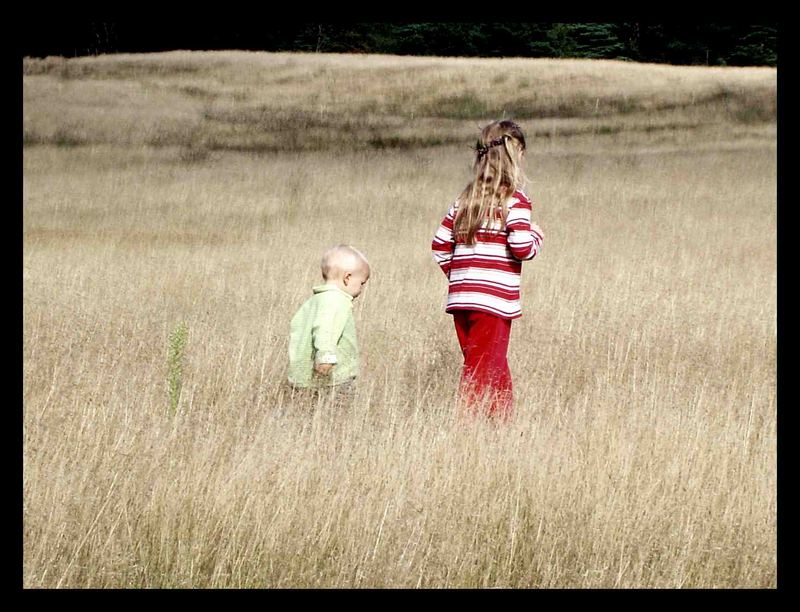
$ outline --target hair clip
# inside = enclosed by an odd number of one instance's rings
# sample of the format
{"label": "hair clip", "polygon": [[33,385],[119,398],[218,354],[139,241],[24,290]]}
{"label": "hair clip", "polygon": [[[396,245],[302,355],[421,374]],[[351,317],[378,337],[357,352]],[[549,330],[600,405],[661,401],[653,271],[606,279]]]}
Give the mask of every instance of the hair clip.
{"label": "hair clip", "polygon": [[477,153],[479,160],[487,153],[490,148],[503,144],[505,140],[510,135],[504,134],[504,135],[491,141],[486,145],[481,145],[479,140],[475,149]]}

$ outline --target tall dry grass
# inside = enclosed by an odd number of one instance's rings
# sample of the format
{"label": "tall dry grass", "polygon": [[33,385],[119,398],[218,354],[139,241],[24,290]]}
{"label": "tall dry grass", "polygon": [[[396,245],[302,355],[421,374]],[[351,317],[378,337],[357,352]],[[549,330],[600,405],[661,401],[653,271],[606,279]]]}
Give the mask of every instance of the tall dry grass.
{"label": "tall dry grass", "polygon": [[503,115],[530,121],[529,134],[554,141],[564,136],[584,135],[588,147],[598,135],[620,134],[647,144],[655,137],[700,131],[706,138],[741,133],[776,120],[776,70],[772,68],[730,68],[673,66],[598,60],[440,58],[237,52],[180,52],[76,58],[25,59],[23,63],[24,139],[28,144],[114,144],[182,147],[191,158],[212,151],[336,150],[340,148],[412,148],[450,144],[472,144],[477,123]]}
{"label": "tall dry grass", "polygon": [[[468,178],[470,132],[451,132],[453,146],[355,146],[329,150],[336,126],[307,146],[240,152],[210,147],[207,155],[189,156],[184,144],[127,141],[140,119],[134,103],[102,138],[63,142],[33,137],[23,151],[23,441],[24,587],[776,587],[776,227],[774,122],[725,120],[718,125],[647,132],[636,122],[616,133],[594,130],[532,138],[527,167],[536,219],[548,235],[542,254],[524,267],[522,316],[513,326],[509,357],[515,382],[516,418],[505,427],[458,420],[452,410],[460,359],[451,320],[443,311],[446,281],[429,256],[430,238],[447,206]],[[284,390],[288,320],[318,279],[318,259],[326,245],[351,241],[369,256],[374,274],[355,306],[363,369],[354,405],[343,411],[293,402]],[[165,88],[198,71],[176,71],[171,55],[68,61],[62,89],[25,102],[28,133],[44,134],[60,108],[77,112],[71,130],[101,124],[103,115],[74,110],[69,82],[113,96],[121,73],[155,65]],[[179,56],[232,88],[280,98],[278,75],[254,76],[238,53]],[[379,59],[278,55],[297,70],[313,72],[322,63],[357,84]],[[171,411],[170,336],[184,322],[187,328],[176,409]],[[418,65],[471,78],[475,63],[427,58]],[[605,68],[605,63],[561,63],[560,84]],[[731,70],[723,76],[746,91],[751,73]],[[244,86],[224,68],[239,63],[254,82]],[[154,116],[168,112],[157,95],[140,109]],[[55,75],[24,76],[27,93]],[[424,129],[411,120],[403,124],[415,138],[426,138]],[[696,69],[697,78],[716,78],[717,69]],[[508,62],[536,73],[535,60]],[[299,98],[286,82],[287,109]],[[384,71],[407,60],[383,57]],[[276,61],[272,54],[251,54],[252,61]],[[381,98],[366,90],[362,104]],[[536,134],[537,121],[522,124]]]}

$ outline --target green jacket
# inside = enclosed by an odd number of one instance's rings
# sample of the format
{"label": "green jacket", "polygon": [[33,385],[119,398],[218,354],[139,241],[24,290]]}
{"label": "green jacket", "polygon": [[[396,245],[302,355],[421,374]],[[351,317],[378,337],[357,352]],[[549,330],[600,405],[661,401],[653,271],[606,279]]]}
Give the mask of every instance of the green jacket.
{"label": "green jacket", "polygon": [[[300,387],[321,387],[337,385],[357,376],[359,363],[355,323],[352,310],[353,297],[335,286],[326,284],[313,287],[313,295],[305,301],[291,320],[290,326],[288,379],[291,384]],[[314,369],[315,362],[336,364],[328,376],[322,376],[316,373]]]}

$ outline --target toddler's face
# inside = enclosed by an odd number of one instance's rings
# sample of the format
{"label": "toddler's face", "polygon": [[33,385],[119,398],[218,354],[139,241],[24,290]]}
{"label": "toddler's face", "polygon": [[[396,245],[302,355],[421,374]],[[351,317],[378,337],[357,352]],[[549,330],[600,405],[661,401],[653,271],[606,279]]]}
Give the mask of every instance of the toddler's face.
{"label": "toddler's face", "polygon": [[345,274],[342,279],[343,289],[355,299],[360,295],[370,275],[369,269],[365,266],[359,266],[359,267]]}

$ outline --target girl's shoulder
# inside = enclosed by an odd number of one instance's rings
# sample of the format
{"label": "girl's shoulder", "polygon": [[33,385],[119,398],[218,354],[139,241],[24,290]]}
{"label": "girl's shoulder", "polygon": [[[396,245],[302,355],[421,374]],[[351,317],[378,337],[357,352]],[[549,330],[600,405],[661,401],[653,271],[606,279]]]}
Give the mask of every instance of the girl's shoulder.
{"label": "girl's shoulder", "polygon": [[532,204],[530,199],[525,192],[521,189],[517,189],[511,196],[511,200],[509,204],[509,208],[517,207],[518,208],[531,208]]}

